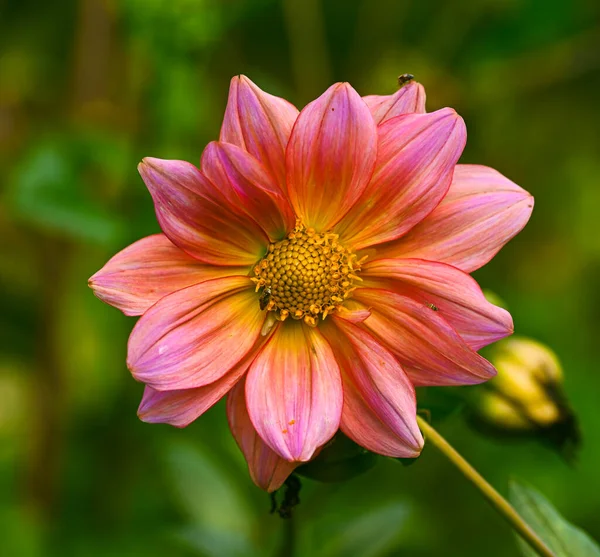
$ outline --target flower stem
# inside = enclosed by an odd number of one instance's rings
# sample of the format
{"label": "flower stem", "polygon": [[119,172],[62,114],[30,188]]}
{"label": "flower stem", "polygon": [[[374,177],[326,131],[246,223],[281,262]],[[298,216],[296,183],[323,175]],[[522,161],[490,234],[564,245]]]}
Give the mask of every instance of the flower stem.
{"label": "flower stem", "polygon": [[296,550],[296,540],[295,523],[293,519],[293,515],[290,515],[289,517],[283,520],[283,535],[279,553],[277,554],[282,557],[294,557]]}
{"label": "flower stem", "polygon": [[520,536],[542,557],[557,557],[523,519],[504,497],[497,492],[444,438],[421,416],[417,416],[417,421],[427,440],[436,446],[462,473],[482,494],[487,500],[503,517]]}

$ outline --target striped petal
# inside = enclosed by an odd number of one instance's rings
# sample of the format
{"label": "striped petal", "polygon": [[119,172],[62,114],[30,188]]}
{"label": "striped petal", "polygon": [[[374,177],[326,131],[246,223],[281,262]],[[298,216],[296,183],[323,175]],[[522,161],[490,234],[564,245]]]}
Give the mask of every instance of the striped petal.
{"label": "striped petal", "polygon": [[295,225],[295,216],[288,201],[281,192],[274,179],[254,157],[239,147],[226,143],[212,142],[206,148],[202,156],[201,167],[202,171],[228,199],[232,205],[242,207],[248,216],[257,222],[273,242],[285,236]]}
{"label": "striped petal", "polygon": [[245,76],[235,76],[231,81],[228,102],[220,135],[220,141],[236,145],[254,156],[272,174],[283,193],[285,184],[285,150],[295,121],[299,113],[296,107],[284,99],[266,93]]}
{"label": "striped petal", "polygon": [[158,391],[147,385],[137,414],[141,420],[148,423],[166,423],[178,427],[185,427],[195,420],[228,393],[246,372],[253,360],[269,338],[261,336],[240,362],[224,375],[212,383],[201,387],[168,391]]}
{"label": "striped petal", "polygon": [[149,158],[145,158],[139,166],[139,170],[152,196],[160,226],[172,242],[196,259],[210,264],[235,266],[252,265],[264,255],[269,240],[258,224],[230,203],[201,173],[194,165],[183,161],[171,161]]}
{"label": "striped petal", "polygon": [[405,85],[392,95],[381,96],[377,95],[371,95],[362,97],[370,110],[374,120],[378,125],[394,117],[406,114],[417,113],[425,113],[425,101],[426,97],[424,87],[415,81],[412,81]]}
{"label": "striped petal", "polygon": [[286,151],[287,185],[292,206],[305,225],[322,232],[330,229],[352,206],[360,196],[370,179],[374,168],[376,155],[376,127],[369,110],[356,91],[348,83],[339,83],[332,86],[321,96],[303,109],[296,122]]}
{"label": "striped petal", "polygon": [[235,276],[212,280],[183,289],[163,298],[142,316],[132,331],[128,346],[128,366],[135,378],[157,390],[179,390],[204,386],[216,381],[241,361],[252,347],[259,336],[265,313],[260,311],[254,285],[248,277]]}
{"label": "striped petal", "polygon": [[477,350],[513,333],[513,320],[507,311],[488,302],[476,281],[467,274],[454,267],[441,263],[415,259],[387,259],[367,263],[360,274],[365,281],[365,286],[388,289],[407,296],[425,305],[429,304],[436,311],[457,331],[472,349]]}
{"label": "striped petal", "polygon": [[457,165],[451,186],[446,196],[435,210],[405,236],[384,246],[378,246],[377,257],[385,258],[404,257],[428,259],[447,263],[469,273],[481,267],[493,258],[496,253],[525,226],[533,211],[534,199],[530,194],[492,168],[476,165]]}
{"label": "striped petal", "polygon": [[340,426],[343,432],[357,443],[369,450],[386,456],[408,458],[418,456],[423,446],[423,439],[416,421],[416,399],[413,385],[394,356],[370,334],[358,326],[342,319],[334,318],[335,323],[327,322],[323,328],[323,332],[334,351],[342,376],[344,395],[344,402]]}
{"label": "striped petal", "polygon": [[316,449],[330,439],[338,429],[342,407],[342,389],[339,369],[332,350],[317,328],[311,328],[299,322],[287,322],[278,329],[264,349],[257,357],[250,368],[246,382],[246,398],[250,418],[259,435],[272,450],[287,461],[309,461]]}
{"label": "striped petal", "polygon": [[237,371],[241,368],[237,367],[216,381],[205,386],[196,388],[168,391],[158,391],[146,385],[137,416],[143,421],[149,423],[166,423],[181,428],[185,427],[195,420],[227,394],[243,373]]}
{"label": "striped petal", "polygon": [[232,390],[227,397],[227,412],[230,428],[239,447],[246,459],[251,477],[257,486],[269,492],[279,489],[286,479],[299,464],[298,462],[290,462],[282,458],[269,447],[260,437],[253,426],[248,413],[245,397],[245,381],[241,380]]}
{"label": "striped petal", "polygon": [[110,259],[105,266],[89,279],[89,285],[99,299],[121,310],[125,315],[134,316],[141,315],[155,303],[166,295],[194,284],[221,277],[247,273],[244,267],[230,267],[203,265],[176,246],[164,234],[157,234],[142,239],[129,246]]}
{"label": "striped petal", "polygon": [[432,211],[446,194],[450,185],[455,165],[463,150],[466,140],[466,132],[463,120],[451,109],[444,109],[428,114],[411,114],[388,120],[378,127],[378,153],[376,166],[371,182],[358,201],[336,228],[343,241],[360,249],[392,240],[405,234]]}
{"label": "striped petal", "polygon": [[381,289],[360,288],[354,292],[354,298],[371,309],[371,316],[363,323],[397,358],[415,386],[454,385],[464,385],[481,383],[493,377],[496,373],[493,366],[468,346],[462,338],[439,313],[422,303],[397,293]]}

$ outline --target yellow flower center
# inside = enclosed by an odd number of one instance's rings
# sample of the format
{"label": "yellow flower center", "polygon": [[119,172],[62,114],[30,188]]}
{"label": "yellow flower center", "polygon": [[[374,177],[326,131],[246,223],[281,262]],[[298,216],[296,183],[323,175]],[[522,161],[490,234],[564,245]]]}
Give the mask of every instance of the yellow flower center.
{"label": "yellow flower center", "polygon": [[256,290],[261,290],[259,301],[261,309],[276,312],[276,317],[282,321],[290,316],[295,319],[303,319],[309,326],[316,326],[319,315],[323,319],[347,299],[356,287],[355,282],[361,280],[357,275],[363,260],[357,260],[356,254],[338,242],[338,235],[331,233],[319,233],[298,223],[294,230],[283,240],[270,244],[267,255],[254,267]]}

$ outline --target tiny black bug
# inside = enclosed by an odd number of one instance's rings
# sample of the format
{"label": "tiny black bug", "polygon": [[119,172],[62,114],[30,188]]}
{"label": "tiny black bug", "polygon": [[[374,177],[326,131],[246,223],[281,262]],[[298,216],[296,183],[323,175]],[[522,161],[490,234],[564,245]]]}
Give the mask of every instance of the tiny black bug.
{"label": "tiny black bug", "polygon": [[405,85],[411,81],[414,80],[414,75],[409,73],[406,73],[401,75],[397,77],[398,82],[398,86],[401,87]]}
{"label": "tiny black bug", "polygon": [[259,298],[259,306],[261,310],[265,310],[268,305],[270,301],[271,297],[271,291],[270,287],[266,287],[262,292]]}

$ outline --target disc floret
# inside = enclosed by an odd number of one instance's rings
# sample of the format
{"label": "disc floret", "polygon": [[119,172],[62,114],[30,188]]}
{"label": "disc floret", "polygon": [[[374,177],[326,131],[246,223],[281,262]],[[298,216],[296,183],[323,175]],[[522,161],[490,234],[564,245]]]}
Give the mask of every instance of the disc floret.
{"label": "disc floret", "polygon": [[289,317],[300,320],[311,326],[316,326],[319,317],[323,319],[351,296],[356,287],[356,282],[361,280],[357,274],[365,258],[359,260],[354,252],[339,243],[339,235],[332,233],[318,233],[312,228],[307,228],[298,222],[293,231],[284,239],[269,245],[268,252],[257,264],[254,268],[256,291],[260,291],[259,303],[262,309],[274,312],[276,317],[282,321]]}

